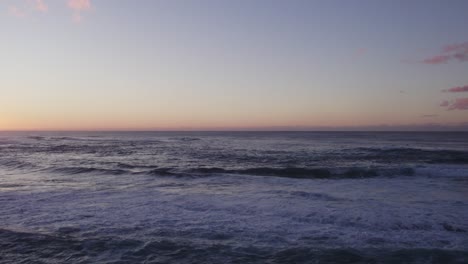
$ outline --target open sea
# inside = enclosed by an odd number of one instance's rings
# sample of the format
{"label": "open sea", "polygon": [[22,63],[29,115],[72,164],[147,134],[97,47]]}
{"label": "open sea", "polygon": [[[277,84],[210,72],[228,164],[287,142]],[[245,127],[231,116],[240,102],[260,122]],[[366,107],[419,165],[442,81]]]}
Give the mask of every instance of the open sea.
{"label": "open sea", "polygon": [[136,132],[0,132],[0,263],[468,263],[468,133],[463,132]]}

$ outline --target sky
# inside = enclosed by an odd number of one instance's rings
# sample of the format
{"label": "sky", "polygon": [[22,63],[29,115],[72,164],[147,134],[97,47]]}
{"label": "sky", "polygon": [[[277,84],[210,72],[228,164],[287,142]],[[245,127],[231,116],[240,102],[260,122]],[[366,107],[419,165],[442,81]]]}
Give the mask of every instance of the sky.
{"label": "sky", "polygon": [[348,130],[468,130],[468,0],[390,0],[386,1],[366,0],[239,0],[233,1],[207,0],[0,0],[0,130]]}

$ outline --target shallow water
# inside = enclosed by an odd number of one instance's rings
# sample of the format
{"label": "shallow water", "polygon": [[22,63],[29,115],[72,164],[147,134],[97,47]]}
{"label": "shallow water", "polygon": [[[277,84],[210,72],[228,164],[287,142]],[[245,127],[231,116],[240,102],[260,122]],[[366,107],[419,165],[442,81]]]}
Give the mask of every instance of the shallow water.
{"label": "shallow water", "polygon": [[0,133],[0,263],[63,263],[133,263],[137,262],[162,263],[337,263],[468,263],[468,133],[426,133],[290,132],[196,132],[120,133],[45,133]]}

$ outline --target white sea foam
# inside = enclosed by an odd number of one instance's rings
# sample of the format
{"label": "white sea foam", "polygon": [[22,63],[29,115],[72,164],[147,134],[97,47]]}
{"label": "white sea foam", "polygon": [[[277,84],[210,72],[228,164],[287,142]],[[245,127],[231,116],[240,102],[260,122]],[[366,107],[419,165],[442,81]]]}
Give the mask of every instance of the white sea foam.
{"label": "white sea foam", "polygon": [[[77,180],[57,175],[34,175],[34,184],[28,184],[28,187],[8,186],[3,178],[0,199],[2,204],[0,220],[3,228],[27,228],[46,233],[64,233],[85,238],[107,236],[152,240],[156,238],[186,239],[231,245],[241,245],[252,244],[273,247],[282,247],[294,245],[331,248],[340,247],[441,248],[445,249],[468,250],[468,198],[466,194],[468,183],[447,179],[443,180],[424,177],[332,180],[300,180],[281,178],[240,176],[236,175],[219,177],[185,178],[120,175],[98,176],[90,174]],[[8,175],[5,177],[18,179],[17,175]]]}

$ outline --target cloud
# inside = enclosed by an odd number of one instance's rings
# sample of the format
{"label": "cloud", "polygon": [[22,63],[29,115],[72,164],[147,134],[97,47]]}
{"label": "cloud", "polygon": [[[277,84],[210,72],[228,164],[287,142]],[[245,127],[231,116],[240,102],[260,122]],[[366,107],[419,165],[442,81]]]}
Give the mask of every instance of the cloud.
{"label": "cloud", "polygon": [[368,50],[365,48],[360,48],[356,50],[355,53],[357,56],[362,56],[367,53]]}
{"label": "cloud", "polygon": [[48,11],[48,7],[43,0],[34,0],[34,2],[36,10],[43,12],[47,12]]}
{"label": "cloud", "polygon": [[438,55],[422,60],[422,63],[427,64],[440,64],[447,63],[451,58],[451,56],[447,55]]}
{"label": "cloud", "polygon": [[81,12],[90,10],[91,8],[91,4],[90,0],[68,0],[68,7],[74,11],[74,13],[72,17],[74,21],[78,23],[82,21],[82,16]]}
{"label": "cloud", "polygon": [[78,12],[76,13],[74,13],[72,17],[72,20],[77,23],[80,23],[82,21],[82,17],[80,13]]}
{"label": "cloud", "polygon": [[457,98],[457,99],[450,101],[445,101],[439,106],[446,107],[447,107],[447,110],[468,110],[468,98]]}
{"label": "cloud", "polygon": [[358,60],[365,56],[368,52],[368,49],[366,48],[359,48],[355,49],[352,53],[352,57],[354,60]]}
{"label": "cloud", "polygon": [[12,16],[19,18],[23,18],[28,16],[32,11],[32,10],[36,10],[42,12],[46,12],[48,11],[48,7],[44,1],[45,0],[26,0],[28,1],[23,1],[19,3],[19,7],[15,5],[10,6],[8,9],[8,13]]}
{"label": "cloud", "polygon": [[442,48],[442,50],[441,54],[435,55],[419,62],[426,64],[444,64],[449,62],[450,61],[455,60],[461,62],[463,62],[468,61],[468,42],[465,42],[461,43],[448,45]]}
{"label": "cloud", "polygon": [[427,114],[425,115],[421,115],[422,118],[433,118],[439,116],[435,114]]}
{"label": "cloud", "polygon": [[433,64],[431,65],[440,64],[444,64],[449,62],[450,61],[455,60],[460,62],[464,62],[468,61],[468,41],[463,43],[448,45],[442,48],[442,53],[425,59],[419,62],[426,64]]}
{"label": "cloud", "polygon": [[463,110],[468,110],[468,98],[457,98],[448,108],[448,110],[456,110],[454,109]]}
{"label": "cloud", "polygon": [[468,61],[468,48],[467,50],[455,53],[454,55],[453,53],[453,58],[454,58],[460,61],[461,62],[463,62]]}
{"label": "cloud", "polygon": [[450,92],[454,93],[461,92],[468,92],[468,85],[464,86],[461,86],[455,87],[448,89],[443,90],[443,92]]}
{"label": "cloud", "polygon": [[22,18],[26,16],[26,13],[21,9],[15,6],[10,6],[8,10],[8,13],[12,16],[19,18]]}
{"label": "cloud", "polygon": [[443,48],[443,51],[446,52],[452,52],[457,51],[464,50],[468,49],[468,42],[464,42],[466,43],[456,44],[448,45]]}
{"label": "cloud", "polygon": [[91,5],[90,0],[69,0],[68,3],[68,7],[72,9],[72,10],[79,11],[89,10],[91,7]]}

